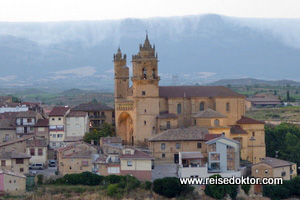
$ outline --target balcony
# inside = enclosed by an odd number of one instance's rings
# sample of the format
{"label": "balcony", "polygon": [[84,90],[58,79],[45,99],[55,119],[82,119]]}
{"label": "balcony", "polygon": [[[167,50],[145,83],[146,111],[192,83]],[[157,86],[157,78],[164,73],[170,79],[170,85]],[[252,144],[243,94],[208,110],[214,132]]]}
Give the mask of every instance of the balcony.
{"label": "balcony", "polygon": [[129,110],[133,110],[133,101],[125,101],[123,102],[118,102],[116,106],[116,109],[119,110],[125,111]]}

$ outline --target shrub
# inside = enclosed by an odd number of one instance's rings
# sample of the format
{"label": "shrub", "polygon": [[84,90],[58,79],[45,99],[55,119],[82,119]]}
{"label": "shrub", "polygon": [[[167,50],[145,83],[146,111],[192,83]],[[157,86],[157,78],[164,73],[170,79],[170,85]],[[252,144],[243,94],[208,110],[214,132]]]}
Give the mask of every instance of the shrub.
{"label": "shrub", "polygon": [[241,185],[241,187],[248,196],[249,194],[249,190],[250,192],[251,185],[245,185],[247,184],[243,185],[245,184]]}
{"label": "shrub", "polygon": [[140,182],[136,177],[128,175],[127,175],[123,178],[125,179],[127,184],[126,185],[126,189],[128,193],[129,191],[136,188],[140,186]]}
{"label": "shrub", "polygon": [[76,174],[68,174],[66,175],[62,178],[57,179],[54,183],[59,184],[79,185],[100,185],[104,179],[103,176],[100,176],[96,174],[94,174],[90,172],[82,172],[84,173]]}
{"label": "shrub", "polygon": [[120,183],[123,179],[123,177],[122,176],[114,175],[108,175],[110,176],[105,176],[105,182],[110,183],[108,184],[113,184]]}
{"label": "shrub", "polygon": [[182,188],[178,178],[174,177],[165,177],[167,178],[159,179],[155,180],[153,183],[153,191],[156,192],[156,193],[167,197],[170,198],[180,195],[181,191],[182,193]]}
{"label": "shrub", "polygon": [[148,190],[150,190],[152,185],[152,182],[148,181],[145,181],[144,186],[145,184],[145,189]]}
{"label": "shrub", "polygon": [[118,198],[122,197],[122,196],[124,192],[124,190],[120,188],[119,188],[118,184],[112,184],[108,186],[107,191],[107,195],[114,198]]}
{"label": "shrub", "polygon": [[[224,198],[227,193],[233,200],[237,195],[237,191],[238,187],[237,185],[221,185],[209,184],[211,185],[206,185],[205,190],[205,194],[212,197],[216,199],[220,199]],[[223,178],[218,174],[217,175],[213,175],[209,177],[211,178],[215,178],[215,177],[219,178]]]}
{"label": "shrub", "polygon": [[43,184],[43,180],[44,178],[43,174],[38,174],[37,177],[38,181],[37,179],[37,184],[39,185]]}

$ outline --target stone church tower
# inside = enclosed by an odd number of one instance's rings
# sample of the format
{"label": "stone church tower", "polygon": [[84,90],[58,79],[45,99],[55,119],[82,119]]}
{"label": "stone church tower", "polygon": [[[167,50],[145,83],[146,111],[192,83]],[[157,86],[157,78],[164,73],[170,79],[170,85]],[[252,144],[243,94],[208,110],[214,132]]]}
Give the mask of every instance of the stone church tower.
{"label": "stone church tower", "polygon": [[121,50],[118,48],[118,53],[114,55],[115,86],[115,98],[116,120],[116,126],[117,136],[122,137],[125,143],[132,145],[144,143],[146,138],[157,132],[157,117],[159,114],[159,89],[158,62],[157,55],[155,51],[155,47],[150,44],[147,34],[144,44],[140,44],[139,51],[137,54],[132,56],[132,62],[133,74],[131,78],[133,87],[129,88],[129,70],[126,66],[126,55],[122,56]]}

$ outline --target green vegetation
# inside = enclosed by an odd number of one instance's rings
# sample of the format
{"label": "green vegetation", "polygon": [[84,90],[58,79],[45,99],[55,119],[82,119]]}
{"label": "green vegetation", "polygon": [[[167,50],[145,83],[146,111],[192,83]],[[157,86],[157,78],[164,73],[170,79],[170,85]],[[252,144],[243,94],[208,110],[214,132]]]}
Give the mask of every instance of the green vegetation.
{"label": "green vegetation", "polygon": [[188,193],[194,190],[195,189],[191,186],[185,185],[181,185],[179,179],[175,177],[165,177],[167,178],[160,179],[156,179],[153,183],[153,191],[156,192],[156,193],[164,196],[170,198],[182,195],[186,193]]}
{"label": "green vegetation", "polygon": [[84,139],[83,137],[84,142],[91,143],[92,139],[94,142],[94,144],[99,145],[100,141],[100,138],[103,137],[114,136],[115,133],[114,132],[113,127],[109,124],[106,123],[102,124],[100,131],[95,129],[91,131],[89,133],[85,133]]}
{"label": "green vegetation", "polygon": [[282,123],[282,124],[275,126],[268,126],[268,124],[265,128],[265,132],[266,152],[267,156],[274,157],[276,156],[276,151],[278,151],[278,158],[281,159],[296,163],[299,165],[300,163],[300,128],[297,126],[292,124],[286,123]]}
{"label": "green vegetation", "polygon": [[89,186],[96,185],[100,185],[104,179],[103,176],[100,176],[96,174],[94,174],[90,172],[82,172],[84,173],[76,174],[68,174],[61,178],[54,180],[56,181],[50,182],[53,184],[58,184],[75,185],[91,185]]}
{"label": "green vegetation", "polygon": [[279,120],[288,122],[289,121],[293,122],[294,121],[300,121],[300,113],[299,106],[296,106],[292,107],[288,107],[270,108],[266,108],[251,110],[246,111],[246,116],[259,120]]}
{"label": "green vegetation", "polygon": [[251,186],[252,185],[245,185],[247,184],[243,185],[245,184],[241,185],[241,187],[248,196]]}
{"label": "green vegetation", "polygon": [[293,179],[289,181],[285,181],[284,180],[283,185],[263,185],[263,196],[265,196],[270,198],[273,200],[286,199],[295,196],[300,196],[300,176],[298,176]]}
{"label": "green vegetation", "polygon": [[[205,194],[213,198],[218,199],[222,199],[228,194],[234,200],[237,195],[238,186],[236,185],[221,185],[209,184],[211,185],[206,185],[205,190]],[[216,178],[216,177],[220,178],[222,177],[218,174],[210,176],[210,178]]]}

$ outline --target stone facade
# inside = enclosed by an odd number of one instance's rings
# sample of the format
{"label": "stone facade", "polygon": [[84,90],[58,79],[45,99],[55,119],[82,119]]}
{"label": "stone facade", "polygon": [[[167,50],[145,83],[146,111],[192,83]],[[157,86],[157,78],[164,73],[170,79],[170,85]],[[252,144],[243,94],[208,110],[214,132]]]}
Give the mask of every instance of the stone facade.
{"label": "stone facade", "polygon": [[[129,88],[129,70],[126,64],[126,54],[123,55],[120,48],[114,56],[115,105],[116,121],[116,132],[117,136],[122,138],[123,142],[130,145],[147,146],[146,139],[156,134],[169,129],[175,129],[181,127],[198,126],[203,127],[207,127],[210,134],[218,134],[225,133],[226,137],[233,139],[242,139],[241,158],[255,163],[265,156],[265,148],[263,124],[256,122],[245,124],[239,124],[238,122],[245,114],[245,97],[225,87],[217,86],[159,86],[160,77],[158,75],[158,57],[155,51],[155,46],[150,44],[147,34],[144,44],[140,45],[138,54],[132,56],[132,87]],[[218,112],[221,116],[211,117],[198,119],[193,117],[199,113],[209,109]],[[232,126],[237,126],[245,131],[244,135],[231,133]],[[248,140],[254,136],[253,144]]]}

